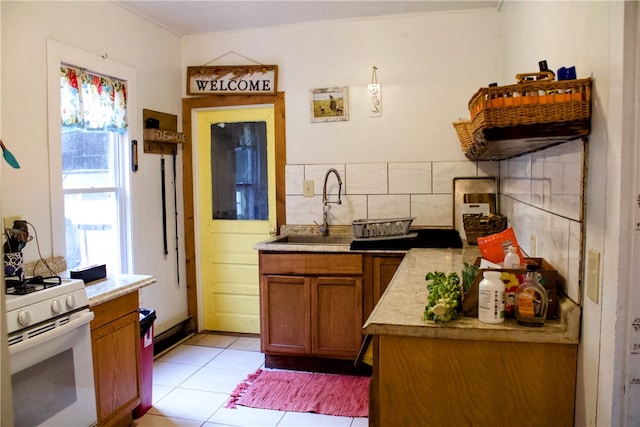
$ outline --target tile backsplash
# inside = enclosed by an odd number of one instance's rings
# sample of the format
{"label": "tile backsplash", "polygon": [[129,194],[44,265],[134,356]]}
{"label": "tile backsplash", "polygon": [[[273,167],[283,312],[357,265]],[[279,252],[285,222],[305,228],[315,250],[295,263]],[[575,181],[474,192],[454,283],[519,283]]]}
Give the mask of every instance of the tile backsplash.
{"label": "tile backsplash", "polygon": [[[400,217],[412,216],[416,218],[412,225],[428,227],[453,227],[453,178],[463,176],[499,176],[499,166],[497,162],[464,162],[349,163],[345,164],[291,164],[286,166],[286,184],[287,224],[313,224],[322,222],[322,195],[325,173],[330,168],[335,168],[340,174],[343,183],[341,199],[342,205],[330,204],[329,225],[350,225],[354,219]],[[327,180],[327,193],[329,200],[336,200],[338,192],[337,178],[332,173]],[[303,197],[303,184],[304,180],[312,180],[314,184],[314,197]]]}
{"label": "tile backsplash", "polygon": [[581,303],[580,285],[582,274],[582,245],[584,161],[583,144],[582,140],[576,140],[540,151],[500,162],[500,212],[508,217],[509,225],[513,228],[520,246],[529,256],[542,257],[557,269],[563,290],[574,302]]}
{"label": "tile backsplash", "polygon": [[[322,164],[290,164],[286,166],[286,224],[291,225],[322,224],[322,194],[325,175],[328,169],[335,168],[339,173],[343,182],[341,196],[342,204],[330,204],[329,225],[350,225],[353,219],[415,216],[413,226],[452,228],[453,224],[453,179],[457,177],[499,177],[499,212],[508,217],[508,223],[514,230],[520,246],[530,256],[544,258],[558,270],[563,291],[574,301],[580,303],[582,219],[583,146],[581,139],[501,162],[475,162],[467,161]],[[327,197],[334,202],[338,196],[338,181],[332,173],[327,179]],[[303,196],[303,182],[313,180],[314,193],[312,197]]]}

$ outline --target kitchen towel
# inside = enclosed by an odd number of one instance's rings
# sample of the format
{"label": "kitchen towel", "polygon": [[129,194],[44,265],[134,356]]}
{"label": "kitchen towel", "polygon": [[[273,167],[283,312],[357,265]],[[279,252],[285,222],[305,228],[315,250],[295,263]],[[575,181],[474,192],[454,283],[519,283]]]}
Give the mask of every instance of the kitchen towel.
{"label": "kitchen towel", "polygon": [[329,415],[352,417],[368,417],[369,388],[370,378],[365,376],[359,376],[264,370],[258,369],[255,373],[251,374],[240,384],[235,389],[226,405],[229,408],[234,408],[238,405],[266,409],[296,412],[310,412]]}

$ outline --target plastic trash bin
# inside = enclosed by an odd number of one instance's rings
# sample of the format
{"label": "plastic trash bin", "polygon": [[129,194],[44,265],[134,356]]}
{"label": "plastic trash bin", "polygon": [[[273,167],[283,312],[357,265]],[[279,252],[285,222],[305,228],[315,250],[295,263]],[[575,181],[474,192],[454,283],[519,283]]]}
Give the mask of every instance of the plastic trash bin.
{"label": "plastic trash bin", "polygon": [[154,349],[154,336],[153,323],[156,318],[155,310],[145,309],[140,308],[139,311],[141,340],[140,347],[140,365],[141,401],[140,405],[135,408],[133,412],[133,419],[141,418],[152,406],[153,363]]}

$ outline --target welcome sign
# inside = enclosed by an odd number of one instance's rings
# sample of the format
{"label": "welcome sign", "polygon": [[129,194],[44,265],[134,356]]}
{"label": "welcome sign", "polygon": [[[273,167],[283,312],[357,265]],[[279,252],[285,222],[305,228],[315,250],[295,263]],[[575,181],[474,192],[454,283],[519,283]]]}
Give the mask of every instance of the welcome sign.
{"label": "welcome sign", "polygon": [[187,95],[244,95],[277,94],[277,65],[253,65],[251,66],[187,66]]}

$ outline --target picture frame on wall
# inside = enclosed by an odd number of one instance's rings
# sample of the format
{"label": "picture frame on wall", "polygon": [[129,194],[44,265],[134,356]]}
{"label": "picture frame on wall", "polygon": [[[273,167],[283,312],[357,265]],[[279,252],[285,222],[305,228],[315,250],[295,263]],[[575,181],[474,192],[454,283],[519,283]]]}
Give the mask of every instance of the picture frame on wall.
{"label": "picture frame on wall", "polygon": [[310,89],[310,110],[312,123],[321,122],[326,122],[345,121],[349,120],[348,97],[348,87],[330,87],[326,88]]}

